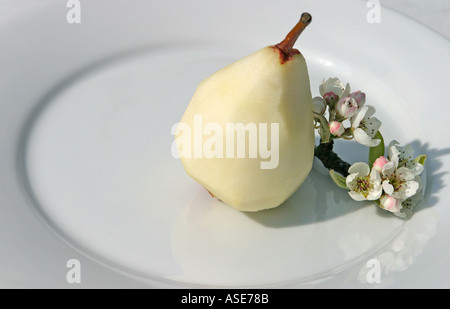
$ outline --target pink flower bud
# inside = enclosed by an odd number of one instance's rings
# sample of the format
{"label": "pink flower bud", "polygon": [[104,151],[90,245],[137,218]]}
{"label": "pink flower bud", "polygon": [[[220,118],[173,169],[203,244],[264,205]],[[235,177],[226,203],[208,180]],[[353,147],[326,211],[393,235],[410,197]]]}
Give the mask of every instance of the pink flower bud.
{"label": "pink flower bud", "polygon": [[366,99],[365,93],[362,92],[358,90],[350,94],[350,97],[354,99],[356,102],[358,106],[358,107],[362,107],[365,103],[365,99]]}
{"label": "pink flower bud", "polygon": [[330,133],[336,136],[340,136],[344,133],[345,129],[342,123],[337,121],[333,121],[329,123],[329,127]]}
{"label": "pink flower bud", "polygon": [[312,101],[313,106],[312,109],[314,113],[320,114],[324,114],[326,109],[326,104],[323,98],[321,97],[314,97]]}
{"label": "pink flower bud", "polygon": [[338,100],[339,98],[335,93],[331,91],[324,94],[323,97],[324,98],[326,103],[330,106],[334,105]]}
{"label": "pink flower bud", "polygon": [[385,195],[380,198],[380,203],[383,208],[391,212],[398,212],[400,209],[401,204],[400,200],[394,198],[394,197],[387,195]]}
{"label": "pink flower bud", "polygon": [[337,113],[341,116],[345,118],[350,118],[350,117],[354,116],[358,108],[358,105],[354,99],[350,97],[345,97],[340,100],[337,105],[336,108]]}
{"label": "pink flower bud", "polygon": [[383,156],[381,156],[375,160],[373,164],[373,169],[374,169],[381,174],[384,166],[386,164],[390,161],[389,160]]}

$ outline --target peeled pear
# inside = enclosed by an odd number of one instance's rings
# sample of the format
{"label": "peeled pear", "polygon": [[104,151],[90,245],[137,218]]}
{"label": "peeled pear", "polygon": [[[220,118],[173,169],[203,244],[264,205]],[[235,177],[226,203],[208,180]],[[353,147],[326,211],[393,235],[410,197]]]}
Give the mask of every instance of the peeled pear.
{"label": "peeled pear", "polygon": [[[210,194],[233,208],[243,211],[256,211],[277,207],[292,195],[304,181],[312,167],[314,148],[314,134],[312,108],[312,99],[307,65],[303,56],[293,45],[302,31],[311,22],[311,16],[307,13],[303,13],[301,19],[281,43],[263,48],[221,69],[202,81],[196,90],[175,132],[176,142],[182,163],[187,174],[208,190]],[[238,154],[238,134],[226,126],[234,123],[236,127],[244,125],[251,124],[248,128],[258,128],[258,138],[267,139],[267,146],[264,150],[273,150],[269,156],[260,149],[255,158],[255,135],[245,131],[245,158]],[[215,152],[213,157],[204,154],[206,148]],[[204,128],[200,142],[198,133],[193,131]],[[261,124],[266,124],[267,130],[261,130]],[[215,144],[211,142],[213,137],[217,137]],[[187,133],[186,125],[193,130]],[[234,149],[225,149],[227,145]]]}

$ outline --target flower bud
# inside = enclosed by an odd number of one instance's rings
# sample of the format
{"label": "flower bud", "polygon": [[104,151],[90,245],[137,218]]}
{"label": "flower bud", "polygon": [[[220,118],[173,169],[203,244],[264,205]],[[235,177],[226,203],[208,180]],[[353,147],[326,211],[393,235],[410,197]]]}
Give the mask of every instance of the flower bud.
{"label": "flower bud", "polygon": [[389,195],[385,195],[380,198],[380,203],[383,208],[391,212],[395,213],[399,211],[401,206],[400,200],[397,199]]}
{"label": "flower bud", "polygon": [[323,98],[318,96],[316,97],[314,97],[312,101],[312,109],[314,113],[320,114],[324,114],[326,109],[326,104]]}
{"label": "flower bud", "polygon": [[365,93],[362,92],[358,90],[350,94],[350,97],[354,99],[356,102],[358,106],[358,107],[362,107],[365,103]]}
{"label": "flower bud", "polygon": [[323,97],[326,103],[330,106],[334,106],[338,100],[340,98],[333,92],[331,91],[324,94]]}
{"label": "flower bud", "polygon": [[350,97],[345,97],[340,100],[337,105],[336,108],[337,113],[341,116],[345,118],[349,118],[355,115],[356,112],[358,108],[358,105],[354,99]]}
{"label": "flower bud", "polygon": [[329,123],[329,129],[331,134],[336,136],[340,136],[344,133],[345,129],[342,123],[337,121],[333,121]]}
{"label": "flower bud", "polygon": [[382,172],[383,167],[389,162],[389,160],[383,156],[381,156],[375,160],[373,164],[373,169],[374,169],[381,174]]}

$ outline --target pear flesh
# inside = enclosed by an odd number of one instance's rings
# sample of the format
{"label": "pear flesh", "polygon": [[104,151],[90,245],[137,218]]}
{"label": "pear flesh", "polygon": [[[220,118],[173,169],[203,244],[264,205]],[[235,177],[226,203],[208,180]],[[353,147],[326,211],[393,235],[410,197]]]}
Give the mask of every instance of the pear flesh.
{"label": "pear flesh", "polygon": [[208,190],[211,194],[230,206],[242,211],[257,211],[278,206],[293,194],[305,180],[312,167],[314,148],[314,135],[310,83],[305,59],[299,52],[286,61],[282,59],[280,50],[273,46],[268,46],[223,68],[201,82],[194,94],[181,120],[193,128],[195,115],[201,115],[203,123],[219,123],[223,128],[223,133],[227,123],[279,123],[278,165],[271,169],[262,169],[260,162],[265,159],[257,158],[181,158],[184,168],[189,175]]}

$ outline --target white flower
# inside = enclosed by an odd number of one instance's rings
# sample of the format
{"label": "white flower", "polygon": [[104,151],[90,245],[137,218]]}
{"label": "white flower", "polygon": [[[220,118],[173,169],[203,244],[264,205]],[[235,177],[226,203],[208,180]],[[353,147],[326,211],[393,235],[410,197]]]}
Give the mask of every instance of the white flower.
{"label": "white flower", "polygon": [[370,173],[370,168],[368,164],[361,162],[357,162],[351,166],[348,170],[349,174],[346,179],[347,187],[351,190],[349,194],[353,199],[357,201],[368,200],[375,200],[379,199],[382,193],[381,178],[379,173],[373,169]]}
{"label": "white flower", "polygon": [[312,111],[315,113],[320,114],[324,114],[326,109],[326,104],[325,100],[321,97],[317,96],[312,99]]}
{"label": "white flower", "polygon": [[391,161],[385,164],[382,169],[382,175],[384,180],[382,184],[383,189],[385,193],[401,201],[403,201],[412,196],[416,193],[419,188],[419,183],[413,179],[415,179],[415,175],[407,168],[403,166],[403,167],[398,168],[398,162],[395,156]]}
{"label": "white flower", "polygon": [[410,170],[413,174],[415,176],[419,175],[423,172],[424,166],[418,162],[414,161],[414,151],[412,145],[410,144],[404,147],[398,145],[399,143],[394,140],[389,143],[388,149],[388,157],[392,160],[398,161],[398,166],[404,166]]}
{"label": "white flower", "polygon": [[350,118],[350,117],[354,116],[358,109],[358,105],[354,98],[348,97],[344,97],[337,103],[336,107],[336,111],[338,114],[344,118]]}
{"label": "white flower", "polygon": [[360,108],[359,108],[357,113],[353,116],[351,120],[354,139],[359,143],[369,147],[374,147],[378,145],[381,141],[378,139],[373,139],[373,138],[379,129],[382,123],[375,117],[371,117],[375,112],[375,108],[369,105],[366,105]]}
{"label": "white flower", "polygon": [[416,176],[414,180],[419,184],[419,188],[417,192],[412,196],[402,201],[391,196],[387,195],[383,195],[380,199],[380,207],[391,212],[398,217],[405,218],[410,215],[413,209],[423,198],[423,187],[421,183],[421,176]]}
{"label": "white flower", "polygon": [[411,145],[404,147],[398,146],[396,141],[392,141],[388,147],[388,157],[390,161],[386,163],[382,166],[382,186],[385,193],[380,199],[380,206],[400,217],[405,218],[412,209],[423,199],[423,188],[419,174],[423,172],[423,165],[413,160],[414,152]]}
{"label": "white flower", "polygon": [[342,123],[337,121],[333,121],[329,123],[329,129],[331,134],[335,136],[341,136],[345,131],[345,129]]}
{"label": "white flower", "polygon": [[337,78],[329,78],[326,82],[325,79],[324,79],[319,87],[319,90],[322,97],[327,93],[332,92],[340,98],[344,97],[349,96],[351,90],[350,89],[350,85],[347,83],[344,87],[344,84]]}

